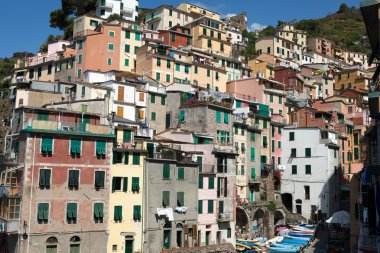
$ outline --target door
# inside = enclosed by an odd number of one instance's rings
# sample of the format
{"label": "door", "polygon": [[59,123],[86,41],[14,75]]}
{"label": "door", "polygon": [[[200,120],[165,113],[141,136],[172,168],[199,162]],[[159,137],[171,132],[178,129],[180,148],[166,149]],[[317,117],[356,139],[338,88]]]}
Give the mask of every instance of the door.
{"label": "door", "polygon": [[169,128],[170,128],[171,116],[168,112],[166,115],[166,129]]}
{"label": "door", "polygon": [[80,253],[80,245],[78,244],[71,244],[70,247],[70,253]]}
{"label": "door", "polygon": [[133,253],[133,240],[126,240],[125,243],[125,253]]}
{"label": "door", "polygon": [[147,143],[147,147],[148,155],[149,158],[153,158],[154,150],[154,144],[152,143]]}
{"label": "door", "polygon": [[206,232],[205,245],[209,245],[210,240],[210,236],[211,232],[209,231]]}
{"label": "door", "polygon": [[80,118],[79,131],[84,132],[86,131],[86,125],[89,124],[90,124],[90,116],[88,115],[84,115],[84,116]]}
{"label": "door", "polygon": [[220,244],[221,244],[221,231],[217,231],[217,243]]}
{"label": "door", "polygon": [[177,247],[183,247],[182,242],[182,231],[177,231],[177,239],[176,237],[177,241]]}
{"label": "door", "polygon": [[169,249],[170,247],[170,236],[171,230],[164,230],[163,246],[165,249]]}

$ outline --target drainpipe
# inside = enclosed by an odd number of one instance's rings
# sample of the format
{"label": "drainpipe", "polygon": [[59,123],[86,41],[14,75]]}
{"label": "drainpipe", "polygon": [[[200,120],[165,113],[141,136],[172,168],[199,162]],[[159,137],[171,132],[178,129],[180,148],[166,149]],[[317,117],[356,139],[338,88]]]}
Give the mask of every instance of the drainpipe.
{"label": "drainpipe", "polygon": [[[27,249],[26,253],[29,253],[30,243],[30,239],[31,221],[32,201],[33,196],[34,178],[35,156],[36,138],[36,132],[34,135],[33,151],[32,168],[32,172],[30,192],[29,211],[28,226],[28,230],[27,237],[28,235],[27,244]],[[26,169],[24,166],[24,172],[26,175]],[[24,176],[24,180],[26,180],[26,176]]]}

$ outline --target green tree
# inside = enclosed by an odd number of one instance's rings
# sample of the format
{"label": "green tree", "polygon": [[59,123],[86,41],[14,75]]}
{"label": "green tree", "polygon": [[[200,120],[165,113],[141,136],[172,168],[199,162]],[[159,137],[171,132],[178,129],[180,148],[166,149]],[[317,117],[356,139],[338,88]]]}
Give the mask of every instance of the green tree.
{"label": "green tree", "polygon": [[340,7],[337,13],[345,13],[350,11],[350,9],[347,5],[346,3],[342,3],[340,6]]}
{"label": "green tree", "polygon": [[107,18],[107,22],[111,22],[115,20],[119,20],[123,18],[118,14],[114,13],[116,14],[112,14]]}
{"label": "green tree", "polygon": [[272,26],[269,26],[267,27],[261,31],[259,33],[259,37],[268,36],[273,36],[275,34],[276,28]]}
{"label": "green tree", "polygon": [[243,39],[244,37],[247,41],[247,45],[245,49],[241,53],[246,59],[247,60],[253,59],[256,55],[256,53],[255,44],[257,39],[255,33],[253,32],[249,32],[246,30],[245,29],[242,33]]}

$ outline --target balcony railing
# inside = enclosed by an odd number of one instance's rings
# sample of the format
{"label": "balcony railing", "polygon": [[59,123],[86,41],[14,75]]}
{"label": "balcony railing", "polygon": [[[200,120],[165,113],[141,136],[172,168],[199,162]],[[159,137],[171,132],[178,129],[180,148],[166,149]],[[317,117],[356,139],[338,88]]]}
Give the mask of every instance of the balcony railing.
{"label": "balcony railing", "polygon": [[140,141],[132,141],[130,142],[118,142],[115,146],[114,144],[114,148],[119,149],[123,149],[140,150],[146,150],[145,146],[144,148],[144,143]]}
{"label": "balcony railing", "polygon": [[24,122],[23,129],[26,130],[36,130],[55,131],[65,133],[79,133],[83,134],[87,133],[96,134],[113,134],[112,128],[107,125],[95,125],[83,123],[73,123],[58,121],[49,121],[41,120],[29,119]]}
{"label": "balcony railing", "polygon": [[380,244],[380,236],[372,235],[360,235],[359,240],[359,249],[362,250],[374,250],[378,248],[378,244]]}
{"label": "balcony railing", "polygon": [[146,128],[142,129],[138,129],[136,132],[136,136],[143,137],[150,137],[150,130],[149,128]]}

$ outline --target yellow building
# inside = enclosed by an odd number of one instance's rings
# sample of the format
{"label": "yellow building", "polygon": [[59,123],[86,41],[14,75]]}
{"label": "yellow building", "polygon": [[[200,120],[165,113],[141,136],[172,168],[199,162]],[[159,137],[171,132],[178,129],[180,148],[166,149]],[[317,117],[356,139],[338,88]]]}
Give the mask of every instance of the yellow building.
{"label": "yellow building", "polygon": [[210,50],[214,53],[218,53],[218,54],[230,56],[232,48],[231,43],[227,38],[226,33],[224,29],[224,24],[222,21],[218,20],[205,16],[192,22],[187,25],[191,28],[191,34],[193,37],[193,46],[203,49]]}
{"label": "yellow building", "polygon": [[254,59],[249,61],[248,65],[252,70],[253,76],[257,75],[258,73],[262,73],[258,75],[260,76],[261,74],[263,78],[268,78],[272,77],[273,78],[275,77],[275,73],[274,69],[276,65],[276,57],[272,55],[264,53]]}
{"label": "yellow building", "polygon": [[334,90],[343,90],[349,88],[356,89],[360,89],[367,90],[368,83],[370,79],[366,74],[364,71],[359,70],[355,69],[350,69],[352,70],[344,70],[339,72],[335,72],[334,75]]}
{"label": "yellow building", "polygon": [[201,16],[207,16],[217,20],[220,20],[220,14],[196,5],[188,3],[182,3],[176,8],[178,9],[188,13],[193,14],[196,16],[198,15]]}
{"label": "yellow building", "polygon": [[141,252],[143,241],[143,225],[142,221],[143,189],[144,158],[146,154],[146,143],[137,138],[135,129],[125,126],[118,126],[116,132],[117,138],[113,150],[113,159],[110,174],[111,187],[110,191],[109,214],[109,233],[107,251],[112,252],[126,253]]}
{"label": "yellow building", "polygon": [[122,29],[120,43],[120,66],[119,70],[131,72],[135,72],[136,66],[136,55],[139,48],[143,45],[142,36],[143,31],[141,27],[135,22],[129,21],[123,21],[121,24]]}

